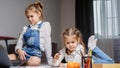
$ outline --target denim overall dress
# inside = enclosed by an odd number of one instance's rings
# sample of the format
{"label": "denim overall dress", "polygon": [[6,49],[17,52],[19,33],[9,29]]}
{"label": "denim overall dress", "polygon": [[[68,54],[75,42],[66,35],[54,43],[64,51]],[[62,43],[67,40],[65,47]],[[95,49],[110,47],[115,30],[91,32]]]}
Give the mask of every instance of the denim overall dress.
{"label": "denim overall dress", "polygon": [[40,34],[40,33],[39,29],[41,28],[42,23],[41,22],[38,26],[38,29],[31,29],[30,24],[28,27],[26,31],[23,35],[24,42],[25,46],[24,45],[23,49],[28,55],[26,57],[27,61],[30,57],[30,56],[34,56],[41,57],[42,55],[40,48],[40,36],[39,38]]}

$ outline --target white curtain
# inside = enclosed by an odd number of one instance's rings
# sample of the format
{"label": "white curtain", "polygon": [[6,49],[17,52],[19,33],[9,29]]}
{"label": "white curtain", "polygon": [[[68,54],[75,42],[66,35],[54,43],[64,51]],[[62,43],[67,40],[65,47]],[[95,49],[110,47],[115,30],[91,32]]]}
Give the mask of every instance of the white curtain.
{"label": "white curtain", "polygon": [[94,33],[100,38],[112,38],[119,37],[120,29],[119,31],[120,27],[119,29],[120,22],[119,19],[120,21],[119,17],[120,19],[119,15],[120,17],[119,13],[119,9],[120,11],[119,6],[120,0],[93,0],[94,15]]}

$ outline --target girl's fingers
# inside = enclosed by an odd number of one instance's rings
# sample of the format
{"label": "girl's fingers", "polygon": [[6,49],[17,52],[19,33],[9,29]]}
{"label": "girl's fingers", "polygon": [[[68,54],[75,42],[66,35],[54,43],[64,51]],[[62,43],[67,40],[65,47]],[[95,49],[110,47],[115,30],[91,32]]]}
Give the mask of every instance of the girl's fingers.
{"label": "girl's fingers", "polygon": [[26,61],[26,57],[25,56],[27,55],[26,52],[22,51],[24,52],[21,52],[20,57],[20,59],[24,61],[25,59]]}
{"label": "girl's fingers", "polygon": [[55,56],[55,59],[59,59],[60,52],[59,54],[58,52]]}
{"label": "girl's fingers", "polygon": [[22,55],[20,55],[20,59],[23,60],[24,60],[24,56]]}
{"label": "girl's fingers", "polygon": [[26,60],[25,54],[23,57],[24,60]]}

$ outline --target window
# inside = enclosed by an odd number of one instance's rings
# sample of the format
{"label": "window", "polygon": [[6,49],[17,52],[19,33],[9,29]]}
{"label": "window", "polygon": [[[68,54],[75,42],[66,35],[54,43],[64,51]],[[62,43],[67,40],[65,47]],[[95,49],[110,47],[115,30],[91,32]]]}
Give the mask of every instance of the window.
{"label": "window", "polygon": [[101,38],[112,38],[120,36],[119,35],[120,30],[118,29],[120,29],[119,26],[120,25],[119,22],[120,24],[119,20],[119,16],[120,16],[118,12],[119,10],[117,6],[119,6],[120,0],[93,0],[93,4],[94,16],[94,33],[97,34],[98,37]]}

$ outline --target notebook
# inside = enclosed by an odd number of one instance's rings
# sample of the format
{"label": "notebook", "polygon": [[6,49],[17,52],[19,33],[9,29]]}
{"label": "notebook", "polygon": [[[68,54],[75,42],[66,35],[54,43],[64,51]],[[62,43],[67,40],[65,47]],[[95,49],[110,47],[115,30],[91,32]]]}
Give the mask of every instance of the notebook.
{"label": "notebook", "polygon": [[3,50],[5,49],[0,45],[0,67],[3,68],[9,68],[12,64],[8,57],[8,55],[6,51],[7,50]]}

